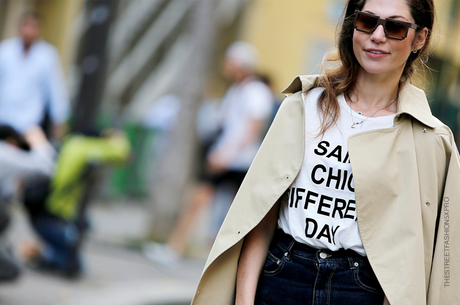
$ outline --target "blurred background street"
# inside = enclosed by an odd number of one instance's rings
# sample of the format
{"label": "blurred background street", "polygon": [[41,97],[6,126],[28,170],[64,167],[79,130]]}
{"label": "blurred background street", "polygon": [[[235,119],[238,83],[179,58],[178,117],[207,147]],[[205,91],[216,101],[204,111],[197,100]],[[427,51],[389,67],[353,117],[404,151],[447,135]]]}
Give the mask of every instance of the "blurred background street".
{"label": "blurred background street", "polygon": [[[190,303],[209,250],[232,200],[283,98],[279,92],[298,74],[319,74],[323,55],[334,48],[335,30],[346,0],[307,1],[303,0],[0,0],[0,305],[106,304],[147,305],[153,304],[176,305]],[[437,15],[432,54],[425,70],[416,72],[415,84],[425,88],[434,114],[450,127],[458,140],[460,99],[460,0],[435,0]]]}
{"label": "blurred background street", "polygon": [[[20,305],[24,304],[49,305],[68,304],[129,305],[170,305],[189,304],[204,264],[204,257],[197,256],[185,259],[178,265],[173,268],[166,268],[152,263],[138,251],[137,242],[144,237],[145,227],[149,221],[145,213],[145,209],[142,205],[119,202],[108,205],[104,203],[96,203],[91,210],[92,217],[97,226],[93,231],[84,247],[83,254],[85,256],[87,273],[81,279],[71,280],[64,280],[51,274],[44,274],[31,270],[25,269],[23,275],[15,282],[0,285],[0,305]],[[15,220],[10,232],[11,239],[18,240],[29,239],[34,236],[21,211],[15,211]]]}

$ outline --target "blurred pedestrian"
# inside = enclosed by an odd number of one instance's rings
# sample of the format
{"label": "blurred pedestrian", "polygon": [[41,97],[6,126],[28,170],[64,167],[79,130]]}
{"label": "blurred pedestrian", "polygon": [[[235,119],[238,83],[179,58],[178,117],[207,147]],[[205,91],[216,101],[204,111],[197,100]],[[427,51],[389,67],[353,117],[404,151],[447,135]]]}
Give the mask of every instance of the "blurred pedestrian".
{"label": "blurred pedestrian", "polygon": [[218,121],[220,131],[214,142],[210,147],[206,157],[207,171],[193,190],[191,196],[181,212],[179,219],[168,240],[167,245],[151,244],[146,245],[143,250],[147,257],[157,262],[167,264],[173,263],[184,254],[189,236],[195,226],[201,211],[210,204],[218,187],[224,185],[237,189],[243,180],[248,169],[259,148],[267,122],[272,112],[274,98],[269,88],[255,76],[257,68],[258,55],[257,51],[251,44],[240,41],[234,43],[227,49],[223,63],[222,70],[223,75],[233,83],[226,93],[221,104]]}
{"label": "blurred pedestrian", "polygon": [[58,53],[55,47],[40,38],[40,21],[38,15],[27,13],[22,17],[19,27],[20,36],[3,41],[0,45],[0,124],[5,124],[11,126],[19,132],[23,133],[34,126],[42,126],[46,129],[46,117],[51,120],[51,130],[46,130],[47,135],[60,137],[64,133],[69,111],[69,103]]}
{"label": "blurred pedestrian", "polygon": [[29,182],[42,177],[49,177],[53,173],[54,167],[54,163],[55,151],[44,135],[40,128],[36,127],[28,131],[24,136],[20,134],[11,127],[6,125],[0,125],[0,233],[0,281],[8,281],[16,279],[20,273],[20,269],[18,261],[7,236],[7,230],[11,217],[10,205],[15,195],[15,187],[19,178],[23,183]]}
{"label": "blurred pedestrian", "polygon": [[26,249],[25,254],[29,266],[40,271],[51,271],[66,277],[72,278],[80,275],[82,271],[81,245],[88,225],[86,214],[86,207],[90,198],[88,193],[92,188],[94,182],[92,178],[95,166],[118,163],[126,161],[130,151],[130,147],[126,134],[119,132],[108,132],[101,134],[93,129],[81,134],[70,135],[65,138],[58,157],[56,170],[51,180],[43,180],[28,186],[24,196],[24,203],[29,215],[33,228],[40,237],[43,243],[38,247],[31,245]]}
{"label": "blurred pedestrian", "polygon": [[274,98],[274,99],[271,116],[270,115],[269,124],[265,127],[267,127],[266,133],[271,125],[281,105],[282,101],[282,100],[279,94],[274,90],[272,80],[270,76],[265,74],[262,74],[258,75],[259,79],[269,87],[272,91]]}
{"label": "blurred pedestrian", "polygon": [[350,0],[346,3],[337,43],[337,51],[327,54],[321,75],[297,77],[284,92],[290,95],[284,100],[257,156],[227,216],[209,256],[192,304],[290,304],[319,304],[419,305],[460,304],[460,220],[460,159],[451,130],[432,115],[425,93],[410,83],[411,77],[426,61],[435,18],[433,0]]}

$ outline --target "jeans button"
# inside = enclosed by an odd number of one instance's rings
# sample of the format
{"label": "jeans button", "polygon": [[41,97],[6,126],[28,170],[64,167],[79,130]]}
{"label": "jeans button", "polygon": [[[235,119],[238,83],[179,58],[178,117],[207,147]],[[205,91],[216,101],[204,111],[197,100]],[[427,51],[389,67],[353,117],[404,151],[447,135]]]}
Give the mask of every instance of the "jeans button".
{"label": "jeans button", "polygon": [[327,258],[327,254],[323,252],[322,252],[319,254],[320,258],[324,259]]}
{"label": "jeans button", "polygon": [[290,252],[285,252],[285,254],[284,255],[286,260],[290,260],[289,253]]}

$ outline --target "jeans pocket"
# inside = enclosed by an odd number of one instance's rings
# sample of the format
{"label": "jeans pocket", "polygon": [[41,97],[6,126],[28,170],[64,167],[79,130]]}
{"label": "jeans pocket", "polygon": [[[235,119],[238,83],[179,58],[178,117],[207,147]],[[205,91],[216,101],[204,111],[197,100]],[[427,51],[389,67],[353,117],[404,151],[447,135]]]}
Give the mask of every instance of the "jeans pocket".
{"label": "jeans pocket", "polygon": [[264,275],[271,276],[277,275],[283,268],[285,262],[283,254],[277,246],[276,248],[268,252],[268,254],[265,261],[263,269]]}
{"label": "jeans pocket", "polygon": [[376,276],[369,265],[366,269],[366,267],[357,266],[354,271],[354,277],[356,284],[365,290],[371,292],[377,293],[381,291],[381,287]]}

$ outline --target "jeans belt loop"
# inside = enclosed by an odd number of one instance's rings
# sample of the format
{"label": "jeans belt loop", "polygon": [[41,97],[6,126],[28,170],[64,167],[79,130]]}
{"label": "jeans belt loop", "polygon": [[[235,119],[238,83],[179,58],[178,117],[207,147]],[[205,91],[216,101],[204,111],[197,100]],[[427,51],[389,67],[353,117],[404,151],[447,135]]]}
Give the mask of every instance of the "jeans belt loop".
{"label": "jeans belt loop", "polygon": [[349,255],[347,255],[347,257],[349,264],[351,270],[352,268],[352,270],[356,269],[357,266],[356,265],[357,261],[352,257]]}
{"label": "jeans belt loop", "polygon": [[287,260],[290,260],[291,258],[291,253],[293,248],[296,243],[296,242],[293,238],[289,245],[287,249],[287,250],[284,255]]}

